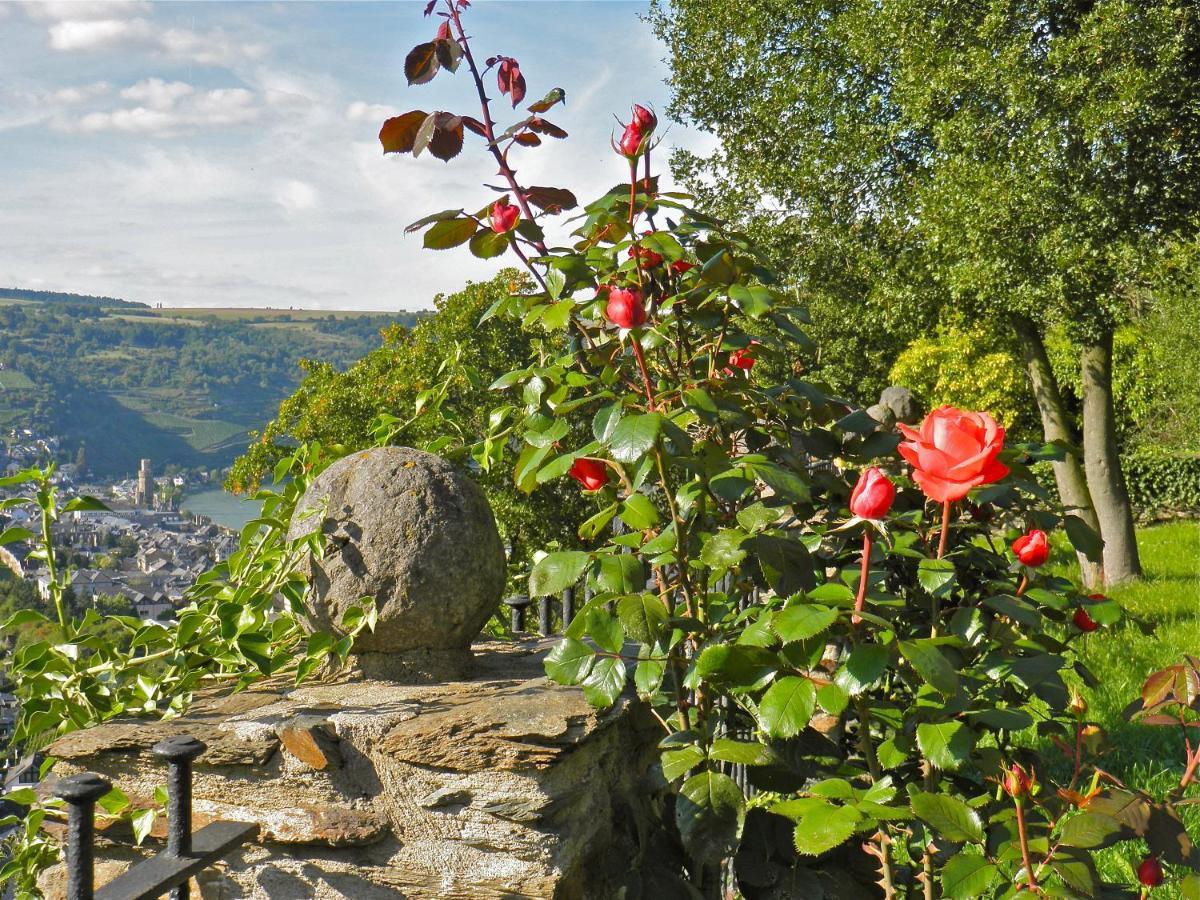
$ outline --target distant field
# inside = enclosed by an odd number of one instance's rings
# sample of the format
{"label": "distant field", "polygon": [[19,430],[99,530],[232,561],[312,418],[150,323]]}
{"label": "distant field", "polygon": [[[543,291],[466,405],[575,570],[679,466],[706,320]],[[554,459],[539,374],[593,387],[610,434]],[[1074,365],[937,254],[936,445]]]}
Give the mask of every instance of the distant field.
{"label": "distant field", "polygon": [[227,320],[251,320],[269,318],[298,321],[327,318],[331,315],[338,319],[345,318],[380,317],[406,314],[402,311],[391,311],[315,310],[263,308],[221,308],[191,307],[169,308],[147,310],[146,315],[185,318],[213,318]]}
{"label": "distant field", "polygon": [[36,386],[34,382],[21,372],[13,370],[0,370],[0,389],[10,390],[25,390],[34,389]]}

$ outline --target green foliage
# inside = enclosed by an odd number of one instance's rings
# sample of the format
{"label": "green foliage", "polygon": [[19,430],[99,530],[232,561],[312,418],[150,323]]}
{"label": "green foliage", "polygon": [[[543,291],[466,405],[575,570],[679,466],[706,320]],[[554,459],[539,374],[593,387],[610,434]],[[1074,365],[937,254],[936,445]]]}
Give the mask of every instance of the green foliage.
{"label": "green foliage", "polygon": [[908,387],[920,398],[928,410],[946,404],[969,409],[986,409],[1013,434],[1031,436],[1036,425],[1020,358],[993,329],[978,325],[972,328],[949,326],[932,335],[919,338],[903,350],[892,367],[889,377],[892,383]]}
{"label": "green foliage", "polygon": [[[488,415],[493,399],[488,387],[501,375],[537,356],[562,351],[562,339],[555,333],[526,333],[498,320],[479,324],[485,311],[523,283],[523,276],[510,269],[489,280],[434,299],[436,310],[407,332],[396,328],[387,333],[385,343],[342,372],[329,363],[305,361],[306,377],[297,390],[281,403],[276,416],[235,463],[227,484],[235,491],[251,490],[296,443],[316,441],[340,455],[384,442],[422,448],[455,458],[469,441],[488,430]],[[590,504],[558,486],[548,484],[523,493],[514,483],[510,471],[475,471],[471,473],[485,490],[513,559],[524,563],[532,551],[553,542],[574,544],[577,524],[588,516]]]}
{"label": "green foliage", "polygon": [[1124,459],[1125,476],[1131,500],[1135,508],[1144,513],[1178,512],[1193,515],[1200,507],[1200,456],[1178,454],[1145,448],[1128,454]]}

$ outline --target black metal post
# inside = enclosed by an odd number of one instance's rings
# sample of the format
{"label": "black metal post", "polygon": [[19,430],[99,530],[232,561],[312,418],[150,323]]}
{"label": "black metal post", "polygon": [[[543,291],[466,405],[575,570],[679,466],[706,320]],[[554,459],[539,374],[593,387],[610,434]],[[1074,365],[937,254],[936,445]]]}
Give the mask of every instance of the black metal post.
{"label": "black metal post", "polygon": [[564,629],[570,624],[574,617],[575,613],[575,591],[574,587],[567,587],[562,594],[562,620]]}
{"label": "black metal post", "polygon": [[551,599],[548,595],[539,599],[539,631],[542,636],[548,636],[551,632]]}
{"label": "black metal post", "polygon": [[61,779],[54,793],[68,804],[68,828],[66,857],[67,873],[67,887],[66,900],[94,900],[94,814],[96,802],[112,789],[111,782],[99,775],[92,773],[82,773]]}
{"label": "black metal post", "polygon": [[512,630],[516,633],[525,632],[526,614],[527,607],[532,603],[529,597],[523,596],[515,596],[504,599],[504,603],[510,607],[511,613],[511,624]]}
{"label": "black metal post", "polygon": [[[167,855],[173,857],[183,857],[192,855],[192,761],[205,751],[206,745],[193,737],[181,735],[166,739],[155,745],[152,752],[167,761],[169,766],[168,779],[168,830]],[[190,891],[188,881],[184,882],[169,892],[169,900],[188,900]]]}

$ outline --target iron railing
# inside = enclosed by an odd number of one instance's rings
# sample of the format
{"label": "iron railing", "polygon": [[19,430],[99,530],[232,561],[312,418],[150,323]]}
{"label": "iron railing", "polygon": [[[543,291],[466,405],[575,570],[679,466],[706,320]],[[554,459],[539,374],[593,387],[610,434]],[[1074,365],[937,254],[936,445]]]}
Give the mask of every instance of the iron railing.
{"label": "iron railing", "polygon": [[98,890],[94,889],[94,815],[97,801],[112,789],[111,782],[95,773],[84,773],[60,779],[54,793],[68,804],[68,822],[66,856],[67,878],[66,900],[151,900],[169,894],[170,900],[189,900],[188,879],[224,858],[241,845],[257,836],[259,827],[253,823],[218,821],[192,833],[192,763],[207,747],[194,737],[178,736],[161,741],[152,751],[168,762],[168,838],[165,850],[138,864]]}

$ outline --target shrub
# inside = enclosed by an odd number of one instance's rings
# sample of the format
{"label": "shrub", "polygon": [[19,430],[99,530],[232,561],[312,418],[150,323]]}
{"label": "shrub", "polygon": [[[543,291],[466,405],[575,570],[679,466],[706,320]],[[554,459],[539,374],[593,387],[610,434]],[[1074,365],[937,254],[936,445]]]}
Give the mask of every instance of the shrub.
{"label": "shrub", "polygon": [[1200,514],[1200,457],[1149,449],[1140,449],[1126,455],[1123,459],[1125,476],[1132,504],[1142,514],[1152,514],[1177,512],[1195,515]]}

